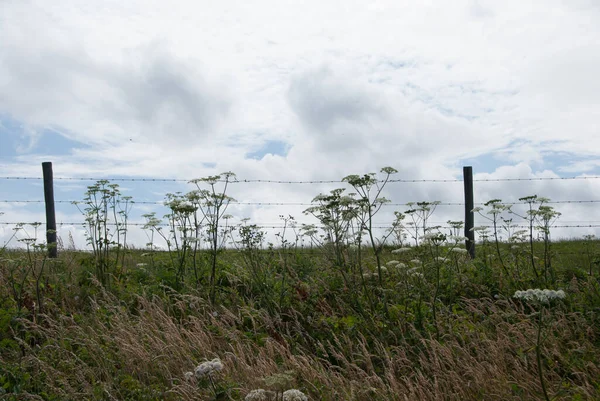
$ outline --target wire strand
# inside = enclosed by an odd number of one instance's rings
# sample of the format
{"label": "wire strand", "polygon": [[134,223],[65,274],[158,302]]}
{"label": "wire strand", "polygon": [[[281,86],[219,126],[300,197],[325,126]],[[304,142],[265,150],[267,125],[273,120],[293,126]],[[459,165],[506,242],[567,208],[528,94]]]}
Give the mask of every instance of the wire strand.
{"label": "wire strand", "polygon": [[[111,178],[77,177],[53,177],[53,180],[92,181],[100,181],[104,180],[109,181],[132,182],[180,182],[189,183],[195,179],[148,178],[119,178],[115,177]],[[231,184],[242,183],[259,183],[282,184],[329,184],[336,183],[345,184],[346,182],[342,180],[281,180],[259,179],[240,179],[227,181]],[[600,176],[571,176],[569,177],[543,177],[521,178],[485,178],[473,179],[473,182],[493,182],[516,181],[545,181],[568,180],[584,180],[599,179]],[[387,183],[446,183],[463,182],[463,179],[389,179]],[[0,180],[43,180],[43,177],[11,176],[1,176]],[[223,179],[216,182],[225,182]]]}

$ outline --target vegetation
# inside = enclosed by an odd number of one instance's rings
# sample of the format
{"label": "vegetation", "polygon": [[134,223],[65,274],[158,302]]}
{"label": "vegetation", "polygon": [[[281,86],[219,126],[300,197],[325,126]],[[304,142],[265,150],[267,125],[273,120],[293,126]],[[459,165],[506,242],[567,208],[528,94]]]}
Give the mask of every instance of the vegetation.
{"label": "vegetation", "polygon": [[[249,221],[229,225],[227,184],[236,178],[232,173],[196,180],[197,189],[187,194],[168,194],[165,201],[171,211],[162,221],[152,214],[146,215],[147,248],[134,249],[126,244],[127,216],[132,200],[120,197],[117,186],[103,181],[89,188],[83,203],[92,253],[61,245],[58,259],[48,259],[45,245],[36,243],[35,227],[19,226],[13,239],[24,242],[25,248],[0,247],[0,398],[8,400],[365,400],[585,400],[600,399],[600,242],[591,235],[580,240],[551,242],[551,226],[559,215],[543,197],[522,197],[524,212],[494,199],[476,211],[490,218],[491,225],[478,228],[477,258],[471,260],[464,247],[461,222],[448,222],[451,231],[427,225],[438,202],[419,202],[397,213],[387,232],[377,233],[371,220],[386,200],[381,193],[394,169],[385,168],[381,179],[374,174],[345,177],[356,193],[344,194],[344,188],[317,196],[306,213],[315,216],[322,225],[297,227],[292,216],[281,216],[285,228],[276,235],[277,244],[265,243],[266,233]],[[169,250],[158,251],[154,240],[162,236]]]}

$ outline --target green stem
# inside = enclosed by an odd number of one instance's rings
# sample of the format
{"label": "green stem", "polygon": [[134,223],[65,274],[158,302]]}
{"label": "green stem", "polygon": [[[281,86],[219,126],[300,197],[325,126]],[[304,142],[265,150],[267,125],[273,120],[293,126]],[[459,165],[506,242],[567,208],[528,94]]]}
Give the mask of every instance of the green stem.
{"label": "green stem", "polygon": [[543,374],[543,369],[541,359],[541,340],[542,324],[543,314],[544,308],[542,307],[540,311],[539,318],[537,335],[536,348],[536,356],[538,368],[538,372],[541,386],[542,386],[543,393],[546,401],[550,401],[547,391]]}

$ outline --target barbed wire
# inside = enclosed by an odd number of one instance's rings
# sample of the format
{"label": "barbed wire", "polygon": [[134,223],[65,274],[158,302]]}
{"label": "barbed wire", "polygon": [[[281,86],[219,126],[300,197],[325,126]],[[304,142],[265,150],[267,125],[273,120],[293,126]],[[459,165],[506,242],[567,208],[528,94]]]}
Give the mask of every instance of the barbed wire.
{"label": "barbed wire", "polygon": [[[105,178],[83,177],[53,177],[53,180],[80,181],[98,181],[143,182],[182,182],[189,183],[195,179],[154,178]],[[568,177],[540,177],[518,178],[475,178],[472,182],[492,182],[515,181],[542,181],[565,180],[581,180],[600,179],[600,176],[572,176]],[[259,179],[240,179],[227,181],[231,184],[240,183],[259,183],[282,184],[320,184],[347,183],[342,180],[281,180]],[[463,182],[463,179],[389,179],[387,183],[446,183]],[[0,180],[43,180],[43,177],[11,176],[0,176]],[[217,182],[226,182],[223,180],[217,180]]]}
{"label": "barbed wire", "polygon": [[[259,228],[276,228],[301,229],[303,225],[310,226],[317,228],[325,228],[324,226],[311,223],[304,223],[296,222],[294,226],[289,225],[273,225],[251,224],[249,225]],[[600,227],[600,224],[577,224],[575,225],[552,225],[550,229],[559,228],[596,228]],[[149,223],[139,222],[126,222],[128,224],[111,222],[105,223],[110,226],[147,226]],[[0,222],[0,225],[26,225],[30,226],[39,225],[45,225],[45,223],[39,222]],[[84,226],[89,223],[84,222],[56,222],[57,226]],[[392,227],[392,224],[386,225],[379,224],[377,225],[373,225],[373,228],[382,229],[387,229]],[[445,229],[455,229],[455,227],[449,226],[441,226],[437,225],[428,228]],[[511,224],[510,228],[529,228],[529,225],[515,225]],[[476,228],[487,228],[492,229],[494,225],[477,225]],[[168,223],[153,224],[152,226],[166,227],[170,227]],[[415,230],[413,226],[407,227],[405,225],[404,229]],[[239,226],[239,224],[233,224],[226,227],[232,227]],[[355,229],[359,229],[356,225]]]}
{"label": "barbed wire", "polygon": [[[317,203],[295,202],[244,202],[232,201],[231,204],[261,206],[314,206],[319,204]],[[600,203],[600,200],[560,200],[554,201],[550,200],[542,203],[547,204],[571,204],[594,203]],[[0,200],[0,203],[44,203],[44,200],[8,200]],[[141,201],[129,200],[128,204],[144,204],[165,205],[165,201]],[[435,202],[435,206],[465,206],[463,202]],[[383,206],[415,206],[422,201],[417,202],[397,203],[384,203]],[[80,200],[55,200],[54,203],[78,204],[85,205],[85,202]],[[519,202],[500,202],[505,205],[509,205],[528,204],[528,202],[523,201]],[[485,203],[474,203],[478,206],[485,206]],[[434,207],[434,202],[426,202],[432,205]]]}

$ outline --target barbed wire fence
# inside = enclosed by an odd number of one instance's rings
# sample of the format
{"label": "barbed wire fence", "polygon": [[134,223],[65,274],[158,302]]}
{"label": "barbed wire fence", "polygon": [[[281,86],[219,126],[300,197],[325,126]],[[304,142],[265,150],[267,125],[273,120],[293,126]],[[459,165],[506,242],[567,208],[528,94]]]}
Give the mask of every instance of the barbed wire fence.
{"label": "barbed wire fence", "polygon": [[[103,181],[112,182],[171,183],[183,184],[189,183],[192,179],[154,178],[91,177],[51,177],[51,181],[61,181],[96,182]],[[289,185],[307,186],[325,184],[347,184],[342,180],[282,180],[260,179],[236,179],[228,183],[237,185],[250,184]],[[518,178],[477,178],[471,180],[475,183],[496,182],[512,182],[598,180],[600,176],[573,176],[569,177],[540,177]],[[310,202],[286,202],[234,201],[232,205],[260,207],[303,207],[307,208],[316,205]],[[555,224],[551,228],[585,229],[600,228],[600,220],[561,220],[559,224]],[[462,183],[466,181],[459,179],[388,179],[388,184]],[[2,204],[19,205],[48,205],[47,199],[8,199],[5,194],[0,201],[0,212]],[[549,200],[544,203],[548,205],[575,204],[595,204],[600,203],[600,199],[563,199],[559,200]],[[12,221],[10,216],[0,214],[0,226],[34,225],[41,222],[29,221]],[[0,181],[45,181],[45,177],[17,176],[0,176]],[[270,222],[258,221],[252,224],[260,229],[282,229],[285,225]],[[465,208],[466,202],[456,202],[435,200],[436,206]],[[137,201],[133,199],[133,205],[149,205],[164,206],[165,200],[147,200]],[[392,202],[383,204],[383,207],[412,207],[417,201],[397,203]],[[59,221],[60,226],[85,227],[86,221]],[[56,199],[52,203],[73,205],[82,199]],[[373,228],[382,229],[389,229],[391,225],[387,222],[374,222]],[[447,222],[431,221],[430,223],[442,229],[451,229]],[[133,227],[145,227],[148,222],[132,221],[126,224]],[[502,202],[506,205],[527,204],[522,201]],[[523,224],[513,224],[513,228],[528,228]],[[304,224],[314,224],[314,222],[304,222],[296,221],[297,226]],[[45,231],[52,230],[46,221]],[[476,202],[474,206],[484,206],[483,202]],[[489,223],[478,226],[492,227]],[[162,222],[161,226],[165,227],[169,225]],[[316,227],[322,228],[317,223]]]}

